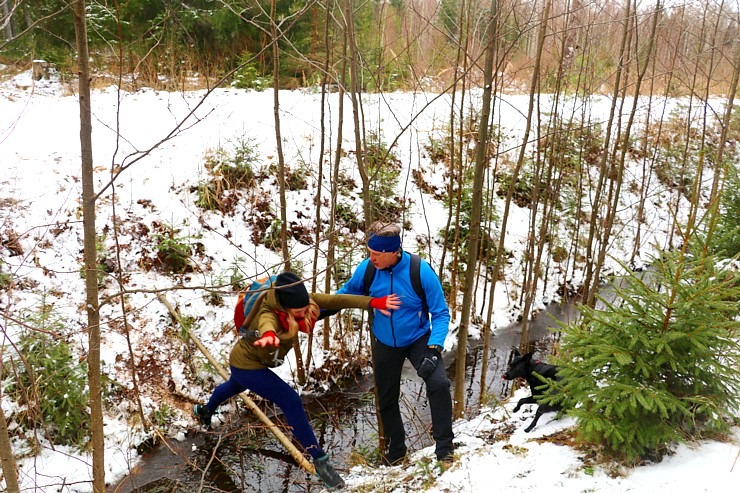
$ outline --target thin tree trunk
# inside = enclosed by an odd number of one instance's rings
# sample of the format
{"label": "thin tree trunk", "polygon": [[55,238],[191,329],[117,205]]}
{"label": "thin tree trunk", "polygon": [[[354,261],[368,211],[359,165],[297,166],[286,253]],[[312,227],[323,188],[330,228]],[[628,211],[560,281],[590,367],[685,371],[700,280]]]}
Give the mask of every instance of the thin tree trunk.
{"label": "thin tree trunk", "polygon": [[8,430],[5,415],[1,405],[0,408],[0,462],[7,490],[7,493],[19,493],[20,490],[18,480],[18,471]]}
{"label": "thin tree trunk", "polygon": [[[329,231],[330,231],[327,259],[327,274],[325,284],[325,290],[327,293],[332,291],[331,277],[336,277],[335,266],[335,256],[337,239],[335,230],[336,228],[336,209],[338,194],[338,187],[340,168],[340,164],[343,148],[342,144],[343,134],[345,89],[347,81],[347,30],[343,29],[343,36],[344,40],[340,75],[341,80],[339,85],[338,100],[337,131],[336,143],[331,184],[330,223]],[[324,350],[328,350],[330,345],[329,320],[326,319],[323,337]]]}
{"label": "thin tree trunk", "polygon": [[26,28],[29,29],[33,26],[33,22],[30,14],[31,8],[30,8],[28,3],[23,3],[22,5],[24,17],[24,19],[26,23]]}
{"label": "thin tree trunk", "polygon": [[[692,96],[690,100],[693,101],[695,95],[699,93],[697,81],[701,71],[706,74],[706,89],[702,96],[704,100],[702,120],[702,124],[699,134],[700,143],[698,153],[698,163],[689,202],[689,209],[688,216],[684,224],[676,225],[682,242],[679,249],[680,255],[674,276],[675,281],[671,286],[663,321],[663,334],[667,331],[674,317],[675,307],[674,301],[679,295],[680,285],[678,281],[682,276],[683,270],[687,267],[683,261],[690,247],[690,239],[695,233],[699,219],[699,205],[701,198],[700,194],[705,161],[705,140],[707,128],[708,93],[712,75],[712,65],[714,57],[710,56],[710,67],[698,67],[701,59],[697,58],[697,65],[694,69],[692,81],[690,89]],[[687,129],[682,170],[687,167],[690,143],[692,134],[691,129],[691,104],[689,110],[686,128]],[[705,42],[707,15],[708,6],[705,6],[702,22],[701,34],[698,39],[701,43]],[[678,212],[679,199],[677,199],[676,212]],[[716,207],[710,203],[710,211]],[[721,174],[718,168],[714,175]],[[684,183],[682,175],[679,183]],[[708,253],[705,248],[702,254]],[[678,219],[673,219],[675,224]],[[713,47],[713,43],[708,43]]]}
{"label": "thin tree trunk", "polygon": [[[535,289],[537,275],[535,265],[535,247],[540,237],[537,233],[537,221],[539,214],[541,178],[540,180],[542,158],[539,146],[536,146],[535,157],[533,163],[532,175],[533,185],[531,199],[529,206],[529,226],[524,255],[522,283],[519,303],[524,305],[521,317],[522,331],[520,345],[529,345],[528,328],[529,312],[531,307],[532,293]],[[538,137],[542,136],[539,87],[537,90],[537,129],[536,133]],[[529,352],[529,348],[522,349],[523,353]]]}
{"label": "thin tree trunk", "polygon": [[[364,148],[361,129],[360,114],[358,69],[359,61],[354,27],[353,0],[345,0],[344,7],[344,24],[346,35],[346,43],[349,48],[349,54],[350,94],[352,103],[356,157],[358,169],[362,182],[362,192],[365,217],[365,230],[368,230],[374,219],[369,190],[369,178],[365,164],[364,155]],[[378,405],[377,386],[374,386],[376,409],[375,409],[378,425],[378,448],[381,452],[386,450],[386,445],[384,434],[384,427]],[[374,344],[374,338],[370,337],[370,345]]]}
{"label": "thin tree trunk", "polygon": [[[479,385],[479,396],[478,403],[479,407],[487,404],[489,383],[488,379],[489,355],[492,338],[493,318],[493,292],[495,288],[495,280],[489,278],[489,267],[496,258],[495,246],[489,241],[493,236],[494,222],[496,218],[495,209],[496,192],[495,185],[498,175],[498,168],[500,161],[497,147],[494,157],[494,168],[488,171],[487,178],[488,182],[486,198],[486,207],[489,212],[485,216],[485,223],[483,231],[488,244],[483,261],[485,266],[484,273],[484,292],[483,296],[487,298],[482,305],[482,311],[485,307],[485,317],[482,336],[483,345],[480,358],[481,362]],[[493,92],[494,98],[502,86],[500,74],[505,58],[502,54],[502,47],[501,40],[497,37],[496,44],[496,55],[499,59],[495,71]],[[501,18],[501,6],[498,4],[496,16],[496,29],[500,30]],[[501,126],[501,113],[499,111],[496,124],[497,128]],[[500,144],[497,136],[496,145]],[[494,119],[492,118],[492,128]]]}
{"label": "thin tree trunk", "polygon": [[12,14],[8,7],[8,0],[0,0],[0,11],[2,14],[2,19],[4,23],[4,28],[5,36],[7,40],[13,40],[12,18]]}
{"label": "thin tree trunk", "polygon": [[[324,165],[324,153],[326,141],[326,105],[328,73],[330,62],[330,45],[329,41],[330,7],[327,0],[324,35],[324,44],[326,52],[323,67],[323,73],[321,85],[320,118],[320,138],[317,189],[315,201],[316,207],[316,223],[314,253],[312,268],[312,293],[317,290],[318,263],[322,233],[322,220],[321,216],[322,204],[322,189]],[[312,348],[314,335],[313,331],[309,331],[305,367],[309,367],[312,356]],[[329,326],[328,321],[324,325],[324,347],[328,350],[328,336]],[[326,279],[330,282],[331,272],[328,267],[325,272]],[[331,292],[327,288],[324,292]]]}
{"label": "thin tree trunk", "polygon": [[[557,229],[555,222],[554,211],[557,205],[563,178],[567,172],[565,168],[565,142],[569,141],[574,117],[572,113],[567,117],[561,114],[561,102],[566,90],[574,91],[569,86],[569,74],[571,73],[576,52],[579,48],[578,44],[579,34],[580,0],[574,0],[572,7],[569,3],[565,18],[565,31],[560,48],[560,72],[554,92],[552,116],[548,121],[546,139],[552,144],[545,146],[544,158],[547,163],[546,178],[538,181],[538,190],[544,190],[543,215],[539,230],[536,234],[538,244],[534,269],[538,277],[544,252],[547,246],[550,253],[546,259],[543,280],[543,293],[547,290],[553,243],[548,240],[548,231]],[[536,293],[537,280],[534,289],[524,289],[527,295],[522,317],[523,322],[522,339],[528,340],[529,316]],[[580,71],[576,86],[576,94],[580,78]]]}
{"label": "thin tree trunk", "polygon": [[357,51],[357,43],[354,26],[354,17],[353,13],[354,5],[353,0],[345,0],[345,6],[344,21],[347,33],[347,43],[349,47],[350,83],[349,87],[352,104],[355,142],[355,150],[358,170],[362,183],[362,194],[366,231],[375,219],[370,195],[369,178],[364,157],[364,142],[360,117],[360,104],[359,99],[360,85],[358,69],[359,65],[359,57]]}
{"label": "thin tree trunk", "polygon": [[586,305],[593,306],[596,300],[595,296],[599,283],[599,277],[600,273],[597,267],[598,263],[594,256],[598,257],[600,249],[596,247],[599,242],[608,243],[608,237],[604,233],[600,234],[602,213],[601,205],[603,190],[609,178],[611,171],[610,155],[611,135],[615,120],[616,108],[620,100],[621,83],[626,61],[628,48],[627,41],[630,35],[629,20],[631,13],[632,0],[628,0],[626,7],[626,11],[620,46],[618,53],[619,59],[617,66],[615,82],[609,116],[606,122],[606,133],[600,165],[600,172],[599,179],[593,199],[588,238],[586,248],[586,273],[584,284],[583,300]]}
{"label": "thin tree trunk", "polygon": [[[643,67],[638,67],[638,71],[632,107],[630,111],[628,120],[621,143],[621,152],[617,168],[617,175],[615,181],[615,189],[611,198],[611,203],[606,215],[603,237],[601,243],[595,271],[597,277],[605,261],[607,248],[609,244],[608,239],[611,234],[617,212],[624,171],[632,126],[636,117],[641,87],[645,76],[654,47],[657,34],[657,26],[661,10],[660,1],[658,1],[653,17],[653,21],[648,46],[646,47],[645,62]],[[591,293],[591,300],[595,294],[595,286]],[[628,24],[630,17],[628,12]]]}
{"label": "thin tree trunk", "polygon": [[[580,0],[573,0],[572,4],[567,5],[567,9],[565,21],[565,32],[563,38],[560,66],[560,79],[565,78],[571,71],[579,46],[579,42],[578,29],[580,14],[582,7]],[[575,28],[570,27],[575,25]]]}
{"label": "thin tree trunk", "polygon": [[715,198],[710,205],[710,224],[707,235],[708,243],[710,242],[720,216],[718,212],[720,201],[719,199],[720,181],[726,179],[729,169],[734,164],[730,161],[724,164],[724,150],[727,142],[734,104],[740,77],[740,49],[734,55],[735,61],[730,93],[725,108],[720,136],[717,146],[717,153],[715,157],[715,162],[718,169],[723,169],[724,173],[716,173],[712,185],[712,189],[710,196]]}
{"label": "thin tree trunk", "polygon": [[[286,171],[282,143],[280,120],[279,81],[279,56],[278,29],[276,17],[276,0],[271,0],[270,31],[272,45],[273,63],[273,107],[277,156],[278,154],[278,177],[280,201],[280,237],[283,261],[285,270],[291,270],[291,264],[287,226],[287,208],[285,175]],[[305,370],[299,342],[296,337],[293,343],[293,348],[296,354],[296,372],[298,380],[302,385],[306,380]]]}
{"label": "thin tree trunk", "polygon": [[281,229],[280,234],[283,260],[285,269],[290,271],[291,265],[288,246],[287,231],[287,214],[285,174],[285,163],[282,145],[282,140],[280,122],[279,81],[279,52],[278,37],[276,15],[276,0],[271,0],[270,26],[270,30],[272,46],[273,62],[273,109],[275,129],[276,147],[278,158],[278,175],[280,207],[280,222]]}
{"label": "thin tree trunk", "polygon": [[[479,384],[479,396],[478,403],[479,407],[485,405],[488,389],[487,377],[489,362],[490,345],[492,337],[493,313],[493,305],[489,302],[492,295],[485,290],[491,289],[491,294],[495,287],[495,281],[487,279],[488,268],[491,264],[492,257],[495,262],[495,250],[489,246],[483,260],[485,266],[484,273],[484,281],[489,281],[484,283],[484,290],[483,297],[488,299],[482,304],[486,311],[482,335],[483,346],[481,352],[481,364]],[[497,174],[498,158],[496,158],[496,164],[493,171],[489,172],[488,190],[486,200],[487,210],[494,211],[494,201],[496,196],[494,183]],[[487,241],[490,242],[494,214],[488,212],[483,228],[483,232]],[[494,89],[494,95],[498,90]]]}
{"label": "thin tree trunk", "polygon": [[[726,176],[726,169],[723,165],[723,148],[726,141],[728,126],[730,122],[730,112],[725,109],[720,137],[717,148],[714,177],[712,183],[712,202],[709,206],[710,215],[708,225],[707,240],[705,244],[705,256],[719,215],[717,214],[723,188],[720,184]],[[709,67],[704,71],[707,75],[705,82],[703,97],[704,101],[708,101],[711,93],[711,84],[717,55],[716,48],[718,41],[718,24],[721,18],[717,15],[708,45],[711,51],[709,59]],[[704,104],[704,117],[703,132],[701,133],[700,162],[706,153],[707,117],[708,105]],[[692,201],[697,209],[700,199],[700,185],[703,181],[700,173],[698,173]],[[728,107],[732,108],[736,87],[732,87],[730,96],[728,98]],[[736,84],[738,67],[736,63],[733,75]]]}
{"label": "thin tree trunk", "polygon": [[74,4],[74,20],[78,59],[81,164],[83,215],[83,252],[85,275],[87,322],[88,336],[88,371],[89,401],[91,418],[93,491],[97,493],[105,493],[104,440],[102,398],[100,342],[101,344],[98,286],[98,269],[96,243],[96,222],[93,165],[89,55],[88,50],[86,20],[86,6],[84,0],[77,0]]}
{"label": "thin tree trunk", "polygon": [[[539,84],[543,47],[547,32],[547,23],[551,6],[551,2],[548,0],[545,5],[538,36],[538,47],[531,79],[529,101],[524,132],[522,138],[522,142],[516,164],[512,174],[511,182],[508,188],[505,203],[505,207],[502,219],[501,229],[493,272],[493,282],[497,282],[499,274],[502,268],[504,251],[505,251],[505,239],[512,199],[518,177],[525,160],[528,141],[531,132],[532,118]],[[493,287],[490,302],[493,306],[494,298],[495,286]],[[524,349],[525,342],[522,338],[520,349]]]}
{"label": "thin tree trunk", "polygon": [[[693,125],[692,119],[688,116],[685,120],[685,139],[681,162],[681,172],[678,178],[679,186],[675,187],[675,200],[674,211],[678,212],[682,196],[686,193],[684,181],[684,174],[689,166],[689,155],[692,142],[692,134],[691,130]],[[694,111],[694,102],[697,97],[696,87],[699,74],[699,67],[695,66],[691,75],[690,94],[686,114],[690,116]],[[681,241],[681,248],[685,247],[683,240],[687,237],[684,233],[683,225],[678,222],[677,218],[674,218],[669,235],[670,247],[673,248],[673,240],[678,229],[679,238]],[[704,41],[706,23],[707,5],[704,6],[701,29],[698,39],[698,45],[701,45]],[[686,52],[690,47],[687,36],[683,56],[690,57],[690,55]],[[696,64],[700,63],[697,58]]]}
{"label": "thin tree trunk", "polygon": [[[630,264],[634,264],[636,257],[640,256],[640,250],[642,239],[642,226],[644,221],[645,209],[645,205],[648,198],[651,180],[653,175],[653,165],[655,161],[655,153],[652,159],[648,159],[649,149],[649,137],[652,119],[653,98],[655,93],[655,77],[651,77],[649,81],[649,90],[647,96],[647,106],[645,112],[645,118],[644,129],[641,141],[641,151],[644,157],[642,159],[642,173],[640,183],[640,198],[637,212],[635,217],[636,227],[632,252],[629,261]],[[657,58],[654,51],[650,58],[651,72],[655,75]],[[659,0],[657,8],[661,6]]]}
{"label": "thin tree trunk", "polygon": [[[450,179],[447,183],[448,211],[445,229],[445,237],[441,256],[439,278],[444,285],[445,279],[445,261],[448,248],[450,229],[453,213],[453,208],[454,202],[452,198],[455,189],[454,185],[455,169],[455,105],[458,81],[457,73],[453,73],[453,81],[451,89],[450,117],[449,124],[449,157],[448,166]],[[459,24],[456,56],[454,66],[455,71],[460,67],[463,54],[463,42],[462,37],[465,0],[461,0],[460,5]],[[463,87],[463,99],[464,97],[464,85]],[[463,106],[463,100],[459,105]]]}
{"label": "thin tree trunk", "polygon": [[[552,187],[553,170],[557,158],[552,151],[548,157],[548,148],[542,154],[538,147],[535,170],[533,176],[535,181],[532,196],[530,230],[528,237],[526,258],[527,270],[522,290],[524,301],[522,315],[521,344],[529,346],[529,324],[530,316],[538,288],[539,275],[541,268],[541,263],[548,237],[547,230],[550,223],[550,212],[553,207],[554,198],[548,192]],[[558,116],[561,78],[557,83],[555,94],[555,104],[552,112],[553,117],[547,127],[549,131],[561,125],[562,121]],[[548,130],[549,141],[555,143],[552,148],[564,137],[552,138]],[[540,217],[539,224],[534,218]],[[538,136],[543,134],[538,128]],[[540,119],[538,111],[538,123]],[[541,168],[546,165],[546,169]]]}
{"label": "thin tree trunk", "polygon": [[[451,320],[455,321],[457,314],[457,302],[460,246],[460,221],[462,197],[464,186],[464,171],[466,163],[464,150],[466,134],[465,99],[468,80],[468,55],[470,23],[470,2],[463,1],[460,5],[458,34],[459,32],[458,44],[459,50],[455,68],[454,80],[457,84],[460,61],[460,54],[462,54],[462,69],[464,75],[461,79],[461,85],[459,111],[459,132],[457,141],[455,140],[454,117],[454,105],[451,109],[450,134],[450,181],[448,231],[454,205],[454,222],[455,230],[452,245],[452,255],[451,268],[449,305],[451,314]],[[456,181],[457,187],[453,187]]]}
{"label": "thin tree trunk", "polygon": [[468,328],[472,308],[473,288],[475,281],[481,223],[482,210],[484,173],[487,166],[488,133],[491,108],[496,29],[496,0],[491,0],[491,3],[486,33],[487,41],[487,47],[484,72],[484,86],[478,136],[476,146],[471,215],[470,221],[465,289],[463,297],[455,363],[456,373],[454,396],[454,417],[459,418],[464,417],[465,403],[465,364],[466,360]]}

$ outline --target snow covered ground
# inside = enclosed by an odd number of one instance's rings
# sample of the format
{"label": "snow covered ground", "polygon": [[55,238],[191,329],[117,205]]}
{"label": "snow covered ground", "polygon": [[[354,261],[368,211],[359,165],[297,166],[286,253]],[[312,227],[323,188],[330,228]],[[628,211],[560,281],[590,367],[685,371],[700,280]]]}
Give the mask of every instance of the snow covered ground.
{"label": "snow covered ground", "polygon": [[[195,331],[213,353],[224,358],[234,340],[220,329],[230,323],[233,293],[226,293],[225,308],[213,305],[200,287],[225,284],[235,268],[252,277],[280,264],[277,254],[253,242],[247,220],[253,212],[249,201],[237,204],[234,215],[222,216],[197,208],[193,188],[206,177],[204,155],[247,140],[258,150],[265,166],[276,163],[272,93],[224,89],[173,94],[149,89],[122,93],[112,86],[93,93],[93,144],[97,190],[101,190],[96,219],[103,253],[111,252],[118,240],[127,290],[139,290],[127,296],[131,342],[140,360],[147,359],[161,374],[161,388],[145,383],[143,401],[146,410],[156,409],[168,382],[179,394],[199,400],[212,389],[193,386],[180,351],[166,333],[169,322],[167,311],[150,291],[179,285],[184,288],[166,294],[184,314],[196,318]],[[0,219],[4,241],[12,231],[22,251],[0,250],[4,270],[19,281],[18,288],[0,297],[2,311],[17,320],[38,305],[41,295],[67,323],[72,339],[83,355],[86,346],[83,278],[79,274],[82,257],[81,195],[78,103],[73,93],[55,81],[33,81],[28,72],[0,82]],[[725,442],[710,441],[680,446],[660,463],[623,471],[606,470],[569,445],[539,439],[569,428],[574,422],[545,416],[530,435],[522,432],[527,419],[509,414],[521,390],[511,402],[456,425],[459,458],[447,472],[430,472],[416,461],[408,468],[354,468],[347,477],[348,485],[364,488],[377,483],[375,491],[485,492],[490,491],[558,491],[653,492],[668,489],[679,492],[716,492],[738,482],[739,430]],[[403,164],[402,179],[413,169],[421,169],[429,182],[441,187],[444,171],[431,165],[423,145],[445,130],[450,98],[427,94],[394,93],[364,96],[366,127],[379,132],[387,143],[398,137],[396,152]],[[293,170],[318,163],[320,95],[306,91],[281,92],[281,127],[287,164]],[[21,483],[25,491],[90,491],[90,458],[68,448],[46,444],[39,456],[21,460]],[[164,223],[203,247],[195,270],[177,280],[139,267],[143,259],[152,258],[151,236]],[[513,209],[505,244],[515,254],[506,269],[507,283],[497,284],[494,315],[497,328],[507,326],[521,312],[515,296],[527,234],[527,210]],[[108,481],[117,482],[137,461],[135,446],[146,437],[126,424],[133,404],[123,401],[106,419],[106,467]],[[418,242],[428,245],[431,263],[438,269],[440,249],[435,234],[444,226],[446,211],[443,205],[407,182],[406,197],[412,201],[409,220],[413,226],[404,243],[413,251]],[[104,371],[128,385],[127,342],[121,330],[121,306],[115,301],[102,307]],[[666,210],[672,196],[655,185],[643,225],[641,254],[649,254],[652,244],[666,245],[671,216]],[[313,200],[317,184],[311,182],[308,190],[289,192],[288,222],[312,230],[315,220]],[[513,144],[523,125],[524,95],[506,96],[494,113]],[[636,196],[625,186],[622,230],[610,253],[616,259],[626,259],[632,249]],[[258,192],[278,210],[275,178],[262,180]],[[291,249],[299,261],[310,267],[315,250],[295,242]],[[3,351],[17,336],[19,324],[3,320]],[[184,407],[171,428],[179,439],[191,419]],[[536,308],[557,299],[555,282],[543,287]],[[592,118],[608,114],[608,99],[589,101]],[[330,96],[330,143],[336,138],[336,94]],[[345,118],[344,149],[353,149],[351,119]],[[108,280],[100,296],[115,295],[119,286]],[[14,412],[13,403],[3,396],[2,405],[7,416]],[[121,224],[117,240],[112,233],[114,211]],[[362,242],[362,234],[344,230],[339,233]],[[642,173],[637,163],[627,170],[636,178]],[[414,459],[432,455],[431,449],[418,450]],[[553,262],[552,280],[563,272]],[[579,281],[577,269],[568,281],[576,286]],[[351,170],[352,155],[345,157],[345,170]],[[315,349],[317,367],[322,364],[322,352]],[[287,378],[291,369],[286,366],[278,370]],[[452,334],[446,344],[448,350],[455,344]],[[668,101],[665,108],[673,109],[679,102]],[[118,173],[111,187],[111,172]]]}

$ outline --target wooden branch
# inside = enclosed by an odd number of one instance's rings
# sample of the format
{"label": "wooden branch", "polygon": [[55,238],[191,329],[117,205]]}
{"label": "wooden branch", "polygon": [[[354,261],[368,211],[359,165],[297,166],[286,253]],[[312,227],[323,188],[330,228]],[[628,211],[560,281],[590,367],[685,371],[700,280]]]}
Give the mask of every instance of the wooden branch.
{"label": "wooden branch", "polygon": [[[306,458],[304,454],[298,450],[288,437],[284,434],[278,426],[274,424],[264,412],[257,406],[255,402],[244,393],[239,395],[242,400],[257,416],[283,445],[302,468],[311,474],[315,476],[315,468]],[[185,324],[182,324],[180,315],[167,299],[162,293],[157,293],[157,297],[167,308],[174,320],[184,328],[188,335],[198,348],[222,377],[227,381],[229,378],[229,373],[216,360],[195,334],[190,331]]]}

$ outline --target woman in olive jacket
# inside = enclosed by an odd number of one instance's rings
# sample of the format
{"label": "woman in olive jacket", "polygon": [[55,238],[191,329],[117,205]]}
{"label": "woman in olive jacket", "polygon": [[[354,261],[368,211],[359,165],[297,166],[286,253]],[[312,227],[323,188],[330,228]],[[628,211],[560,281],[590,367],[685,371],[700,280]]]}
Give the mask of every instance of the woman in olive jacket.
{"label": "woman in olive jacket", "polygon": [[229,380],[217,386],[207,404],[195,404],[194,411],[196,416],[205,426],[210,427],[212,416],[221,403],[245,390],[249,390],[279,406],[296,439],[313,458],[317,474],[331,490],[344,487],[344,482],[328,461],[328,456],[319,445],[305,412],[300,396],[291,386],[269,369],[281,365],[299,332],[309,333],[313,329],[321,309],[336,310],[347,308],[377,309],[388,316],[388,310],[396,309],[401,305],[398,296],[394,294],[378,298],[354,295],[335,295],[316,293],[309,294],[300,278],[292,272],[284,272],[278,275],[274,285],[253,308],[254,314],[250,314],[246,334],[240,338],[232,350],[229,359],[231,372]]}

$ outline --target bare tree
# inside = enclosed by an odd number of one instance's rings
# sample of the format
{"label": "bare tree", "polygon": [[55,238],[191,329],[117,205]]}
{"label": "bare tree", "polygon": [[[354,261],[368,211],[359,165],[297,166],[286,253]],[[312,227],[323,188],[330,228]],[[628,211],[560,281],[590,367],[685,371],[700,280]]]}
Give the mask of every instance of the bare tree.
{"label": "bare tree", "polygon": [[466,360],[468,327],[472,308],[473,292],[477,271],[479,239],[481,230],[481,219],[482,211],[484,174],[487,164],[489,137],[488,132],[491,113],[491,107],[496,39],[497,0],[492,0],[491,3],[486,33],[487,43],[484,73],[484,86],[478,136],[475,152],[475,166],[473,182],[472,205],[469,234],[466,276],[457,345],[456,358],[456,376],[454,398],[454,417],[459,418],[464,417],[465,403],[465,364]]}
{"label": "bare tree", "polygon": [[611,179],[613,172],[617,171],[612,168],[612,155],[611,144],[613,140],[612,134],[619,130],[619,120],[622,114],[616,110],[619,104],[623,104],[624,98],[619,96],[622,92],[623,76],[628,64],[629,40],[631,35],[630,20],[632,13],[632,0],[628,0],[625,6],[625,14],[622,20],[622,33],[620,45],[618,52],[618,61],[609,116],[606,123],[606,132],[603,151],[599,165],[599,177],[596,189],[593,196],[588,239],[586,245],[586,273],[583,292],[584,304],[593,305],[596,300],[596,293],[600,280],[600,267],[597,259],[601,250],[598,246],[608,244],[610,230],[603,230],[601,219],[604,212],[601,207],[604,201],[609,202],[610,193],[614,191],[615,181]]}
{"label": "bare tree", "polygon": [[[323,224],[322,217],[322,196],[324,173],[324,156],[327,137],[326,124],[327,95],[331,49],[329,32],[330,34],[331,9],[328,0],[325,5],[324,44],[326,51],[323,67],[323,71],[321,83],[320,135],[317,189],[315,201],[316,207],[316,228],[314,240],[314,255],[312,267],[312,291],[316,291],[318,271],[318,263]],[[311,360],[313,336],[313,330],[308,335],[308,351],[306,357],[306,367]],[[327,319],[324,325],[324,347],[328,350],[329,334],[329,324]],[[325,273],[325,291],[330,293],[331,270],[327,269]]]}
{"label": "bare tree", "polygon": [[374,220],[370,192],[370,180],[365,159],[363,132],[363,125],[361,121],[361,109],[360,94],[362,85],[360,79],[360,65],[354,19],[354,0],[345,0],[344,5],[343,20],[347,35],[347,43],[349,47],[349,65],[350,83],[349,87],[353,116],[355,144],[355,156],[362,183],[362,195],[366,230]]}
{"label": "bare tree", "polygon": [[708,237],[711,239],[720,216],[718,212],[720,201],[720,197],[719,190],[723,189],[727,175],[730,171],[731,162],[726,162],[724,158],[725,149],[731,122],[732,114],[734,107],[734,103],[740,79],[740,49],[737,49],[740,45],[736,45],[736,52],[734,53],[735,63],[735,69],[732,75],[731,89],[726,103],[725,110],[722,121],[721,131],[715,158],[715,163],[722,172],[716,173],[712,184],[712,188],[710,196],[715,198],[710,205],[710,226],[708,229]]}
{"label": "bare tree", "polygon": [[[492,277],[494,284],[498,279],[502,268],[505,246],[504,242],[506,234],[510,208],[517,180],[525,161],[531,130],[535,104],[537,99],[544,43],[547,35],[548,23],[551,1],[547,0],[540,21],[538,33],[538,40],[530,84],[529,101],[526,117],[526,121],[516,164],[512,172],[511,182],[507,190],[500,234]],[[493,304],[494,298],[494,289],[492,289],[489,303]],[[519,345],[525,345],[527,341],[523,338]]]}
{"label": "bare tree", "polygon": [[6,417],[1,405],[0,408],[0,455],[1,459],[0,462],[8,493],[19,493],[18,472],[14,454],[8,431]]}
{"label": "bare tree", "polygon": [[10,40],[13,39],[13,32],[11,20],[12,20],[11,12],[8,6],[8,0],[0,0],[0,14],[2,14],[2,17],[0,17],[1,23],[4,29],[6,39]]}
{"label": "bare tree", "polygon": [[285,193],[286,189],[285,172],[286,171],[282,143],[282,139],[280,127],[280,111],[279,88],[280,84],[279,71],[280,52],[278,41],[278,28],[276,16],[276,0],[271,0],[271,10],[269,18],[271,40],[273,59],[273,109],[275,128],[276,147],[278,158],[278,175],[280,207],[280,234],[283,259],[286,270],[290,270],[291,265],[287,234],[287,220],[286,211],[287,207]]}
{"label": "bare tree", "polygon": [[80,135],[83,217],[83,249],[85,280],[88,341],[88,376],[92,439],[93,475],[93,492],[98,493],[105,493],[104,442],[100,346],[101,342],[98,285],[98,268],[96,242],[96,197],[94,186],[92,143],[90,75],[85,0],[77,0],[73,7],[78,60],[79,105],[80,117]]}
{"label": "bare tree", "polygon": [[[448,208],[447,222],[445,228],[445,239],[440,264],[440,280],[444,282],[445,260],[449,243],[451,243],[452,254],[450,283],[452,295],[448,299],[452,320],[456,318],[458,284],[457,280],[460,238],[460,214],[461,196],[464,186],[464,155],[463,151],[466,131],[465,104],[466,89],[468,85],[468,65],[469,61],[468,52],[470,24],[470,9],[469,2],[462,0],[459,4],[455,60],[453,65],[455,72],[452,83],[449,128],[448,173],[450,177],[447,184]],[[458,85],[460,85],[459,122],[459,128],[456,141],[455,116]],[[455,225],[453,239],[449,238],[453,216]],[[462,72],[458,81],[458,71]]]}
{"label": "bare tree", "polygon": [[[348,59],[347,55],[348,35],[346,26],[344,22],[340,27],[343,41],[341,44],[342,48],[339,76],[336,142],[334,152],[331,186],[331,194],[329,220],[330,220],[327,256],[327,271],[325,281],[325,292],[332,292],[332,277],[336,277],[335,267],[337,238],[336,233],[336,209],[339,190],[338,186],[340,170],[340,165],[343,149],[342,141],[343,136],[345,88],[347,84],[347,67]],[[323,349],[329,349],[330,343],[329,323],[328,318],[325,323],[323,335]],[[327,10],[329,10],[329,4],[331,0],[327,0]],[[327,20],[329,13],[327,11]]]}

